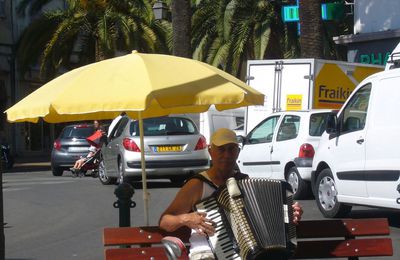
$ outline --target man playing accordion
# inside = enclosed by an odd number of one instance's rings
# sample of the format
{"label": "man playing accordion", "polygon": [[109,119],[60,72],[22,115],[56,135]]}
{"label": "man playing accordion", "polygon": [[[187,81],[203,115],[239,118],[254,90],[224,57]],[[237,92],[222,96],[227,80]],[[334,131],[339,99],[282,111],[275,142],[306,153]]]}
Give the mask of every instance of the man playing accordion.
{"label": "man playing accordion", "polygon": [[[190,249],[190,259],[214,259],[214,255],[207,240],[206,235],[210,236],[214,234],[215,230],[213,221],[208,218],[206,213],[193,211],[194,206],[200,201],[212,195],[219,187],[224,185],[229,178],[233,177],[238,180],[249,177],[247,175],[236,171],[235,166],[240,150],[235,133],[229,129],[221,128],[216,131],[212,136],[209,151],[212,161],[212,167],[206,171],[192,177],[185,184],[179,191],[172,202],[160,217],[159,226],[166,231],[174,231],[183,226],[189,227],[192,231],[190,239],[191,248]],[[293,222],[296,223],[301,219],[302,211],[300,206],[297,202],[293,204]]]}

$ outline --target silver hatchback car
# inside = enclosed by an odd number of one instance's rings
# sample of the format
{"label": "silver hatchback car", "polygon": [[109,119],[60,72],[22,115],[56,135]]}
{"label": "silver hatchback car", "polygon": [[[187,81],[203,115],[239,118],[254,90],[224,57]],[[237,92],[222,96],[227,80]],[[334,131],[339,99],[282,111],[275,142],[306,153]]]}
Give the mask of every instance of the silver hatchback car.
{"label": "silver hatchback car", "polygon": [[[191,175],[209,168],[209,155],[207,149],[207,143],[205,137],[200,134],[195,124],[190,118],[170,116],[168,117],[161,117],[144,119],[144,149],[146,164],[146,173],[148,178],[165,178],[169,179],[173,182],[181,182]],[[133,120],[126,116],[121,116],[115,125],[109,132],[107,143],[103,145],[102,152],[102,160],[99,167],[99,179],[104,184],[111,184],[122,181],[125,178],[141,180],[141,167],[139,125],[137,120]]]}

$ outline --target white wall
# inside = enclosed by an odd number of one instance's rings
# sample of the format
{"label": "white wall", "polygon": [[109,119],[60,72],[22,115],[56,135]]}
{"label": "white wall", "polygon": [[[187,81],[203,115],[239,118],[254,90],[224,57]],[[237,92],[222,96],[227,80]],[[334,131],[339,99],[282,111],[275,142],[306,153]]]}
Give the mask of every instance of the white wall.
{"label": "white wall", "polygon": [[354,0],[354,34],[362,33],[366,33],[398,29],[400,28],[400,0]]}

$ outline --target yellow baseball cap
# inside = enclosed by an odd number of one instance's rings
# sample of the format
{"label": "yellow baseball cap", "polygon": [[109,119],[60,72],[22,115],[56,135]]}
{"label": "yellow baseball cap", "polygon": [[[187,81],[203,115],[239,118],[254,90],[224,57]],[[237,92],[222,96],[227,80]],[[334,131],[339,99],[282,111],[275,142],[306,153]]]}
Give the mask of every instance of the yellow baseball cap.
{"label": "yellow baseball cap", "polygon": [[216,131],[215,131],[211,137],[211,143],[217,146],[220,146],[231,143],[238,144],[237,138],[235,132],[229,129],[225,128],[221,128]]}

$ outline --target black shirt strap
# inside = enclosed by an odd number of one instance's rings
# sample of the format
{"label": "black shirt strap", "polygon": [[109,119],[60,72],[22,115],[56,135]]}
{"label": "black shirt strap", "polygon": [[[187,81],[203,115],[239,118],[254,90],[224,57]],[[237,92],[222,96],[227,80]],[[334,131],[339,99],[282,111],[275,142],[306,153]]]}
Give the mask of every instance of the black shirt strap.
{"label": "black shirt strap", "polygon": [[[217,191],[218,187],[215,184],[204,176],[205,175],[200,174],[196,174],[187,179],[186,182],[190,181],[192,179],[198,179],[208,184],[212,187],[216,189]],[[236,180],[239,180],[248,178],[250,177],[246,174],[240,172],[236,172],[234,176]]]}
{"label": "black shirt strap", "polygon": [[218,189],[218,187],[211,181],[201,174],[197,174],[195,175],[194,175],[187,179],[186,182],[187,182],[192,179],[198,179],[208,184],[215,189]]}

